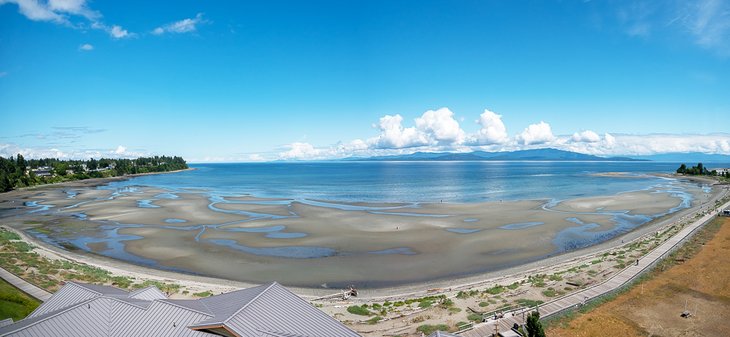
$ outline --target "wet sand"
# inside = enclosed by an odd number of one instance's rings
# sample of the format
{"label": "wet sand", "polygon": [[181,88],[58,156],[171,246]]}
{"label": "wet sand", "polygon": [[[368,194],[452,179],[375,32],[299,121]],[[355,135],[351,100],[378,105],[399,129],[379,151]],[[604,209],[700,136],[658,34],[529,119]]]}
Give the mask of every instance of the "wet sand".
{"label": "wet sand", "polygon": [[[342,203],[321,200],[295,201],[284,199],[259,199],[251,196],[212,198],[204,193],[178,193],[147,187],[121,191],[101,190],[86,186],[53,187],[13,192],[3,195],[0,205],[12,204],[15,208],[0,209],[4,216],[12,216],[14,227],[47,234],[50,242],[76,245],[82,251],[118,258],[111,247],[115,242],[123,247],[123,254],[130,254],[149,266],[245,282],[260,283],[276,280],[287,285],[301,287],[319,287],[324,284],[336,288],[353,283],[361,287],[372,288],[446,280],[489,272],[535,261],[570,250],[570,244],[561,233],[572,233],[569,239],[606,240],[600,234],[622,225],[615,212],[651,217],[681,205],[683,199],[664,188],[602,197],[571,199],[554,204],[547,200],[531,200],[477,203],[393,204]],[[683,183],[679,188],[694,196],[696,204],[706,196],[698,186]],[[37,206],[16,206],[28,201],[54,206],[45,212]],[[78,238],[94,238],[85,244],[79,244]],[[625,233],[608,233],[613,236]]]}

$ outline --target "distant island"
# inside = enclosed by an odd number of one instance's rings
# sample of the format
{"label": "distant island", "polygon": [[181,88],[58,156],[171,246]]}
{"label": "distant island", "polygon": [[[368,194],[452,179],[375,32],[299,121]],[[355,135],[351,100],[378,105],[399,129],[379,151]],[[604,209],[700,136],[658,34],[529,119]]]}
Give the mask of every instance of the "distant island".
{"label": "distant island", "polygon": [[17,156],[8,158],[0,157],[0,192],[4,192],[19,188],[54,183],[95,178],[104,178],[122,176],[129,174],[139,174],[161,172],[165,172],[188,169],[186,161],[181,157],[158,156],[150,157],[142,157],[135,159],[109,159],[105,158],[84,160],[63,160],[51,158],[26,160],[22,155],[18,154]]}
{"label": "distant island", "polygon": [[361,158],[350,158],[342,159],[348,161],[648,161],[645,159],[639,159],[624,157],[603,157],[549,148],[537,149],[502,152],[493,152],[477,151],[465,153],[458,153],[442,152],[438,153],[422,152],[417,152],[412,154],[404,155],[381,156]]}

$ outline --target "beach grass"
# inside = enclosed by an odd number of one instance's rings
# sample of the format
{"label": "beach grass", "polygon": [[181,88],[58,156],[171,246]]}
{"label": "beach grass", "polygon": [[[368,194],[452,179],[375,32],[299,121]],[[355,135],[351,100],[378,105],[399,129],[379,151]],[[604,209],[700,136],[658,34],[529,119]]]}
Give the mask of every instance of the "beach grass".
{"label": "beach grass", "polygon": [[0,320],[11,318],[15,321],[17,321],[24,318],[32,312],[40,303],[39,301],[29,296],[0,278]]}

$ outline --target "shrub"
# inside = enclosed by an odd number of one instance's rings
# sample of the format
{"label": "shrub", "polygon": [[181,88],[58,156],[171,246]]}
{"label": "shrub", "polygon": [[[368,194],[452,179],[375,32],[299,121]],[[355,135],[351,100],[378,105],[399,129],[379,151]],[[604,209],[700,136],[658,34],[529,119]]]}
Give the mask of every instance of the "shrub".
{"label": "shrub", "polygon": [[472,313],[467,316],[467,318],[468,320],[476,322],[482,322],[483,318],[481,314],[473,313]]}
{"label": "shrub", "polygon": [[448,325],[443,324],[439,324],[435,325],[425,324],[425,325],[418,326],[417,331],[422,333],[426,335],[430,335],[432,333],[436,331],[448,331],[449,327]]}
{"label": "shrub", "polygon": [[348,307],[347,310],[350,313],[358,315],[367,316],[371,315],[371,312],[366,308],[361,306],[357,306],[353,305]]}

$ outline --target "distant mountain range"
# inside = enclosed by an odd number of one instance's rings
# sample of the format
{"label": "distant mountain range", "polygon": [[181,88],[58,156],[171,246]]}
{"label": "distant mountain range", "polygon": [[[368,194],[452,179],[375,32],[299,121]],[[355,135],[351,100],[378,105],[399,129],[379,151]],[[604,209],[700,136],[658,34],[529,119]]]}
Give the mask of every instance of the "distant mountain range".
{"label": "distant mountain range", "polygon": [[381,156],[362,158],[347,158],[342,160],[351,161],[646,161],[649,159],[622,157],[603,157],[549,148],[537,149],[503,152],[491,152],[477,151],[466,153],[458,153],[442,152],[438,153],[424,152],[417,152],[412,154],[404,155]]}

